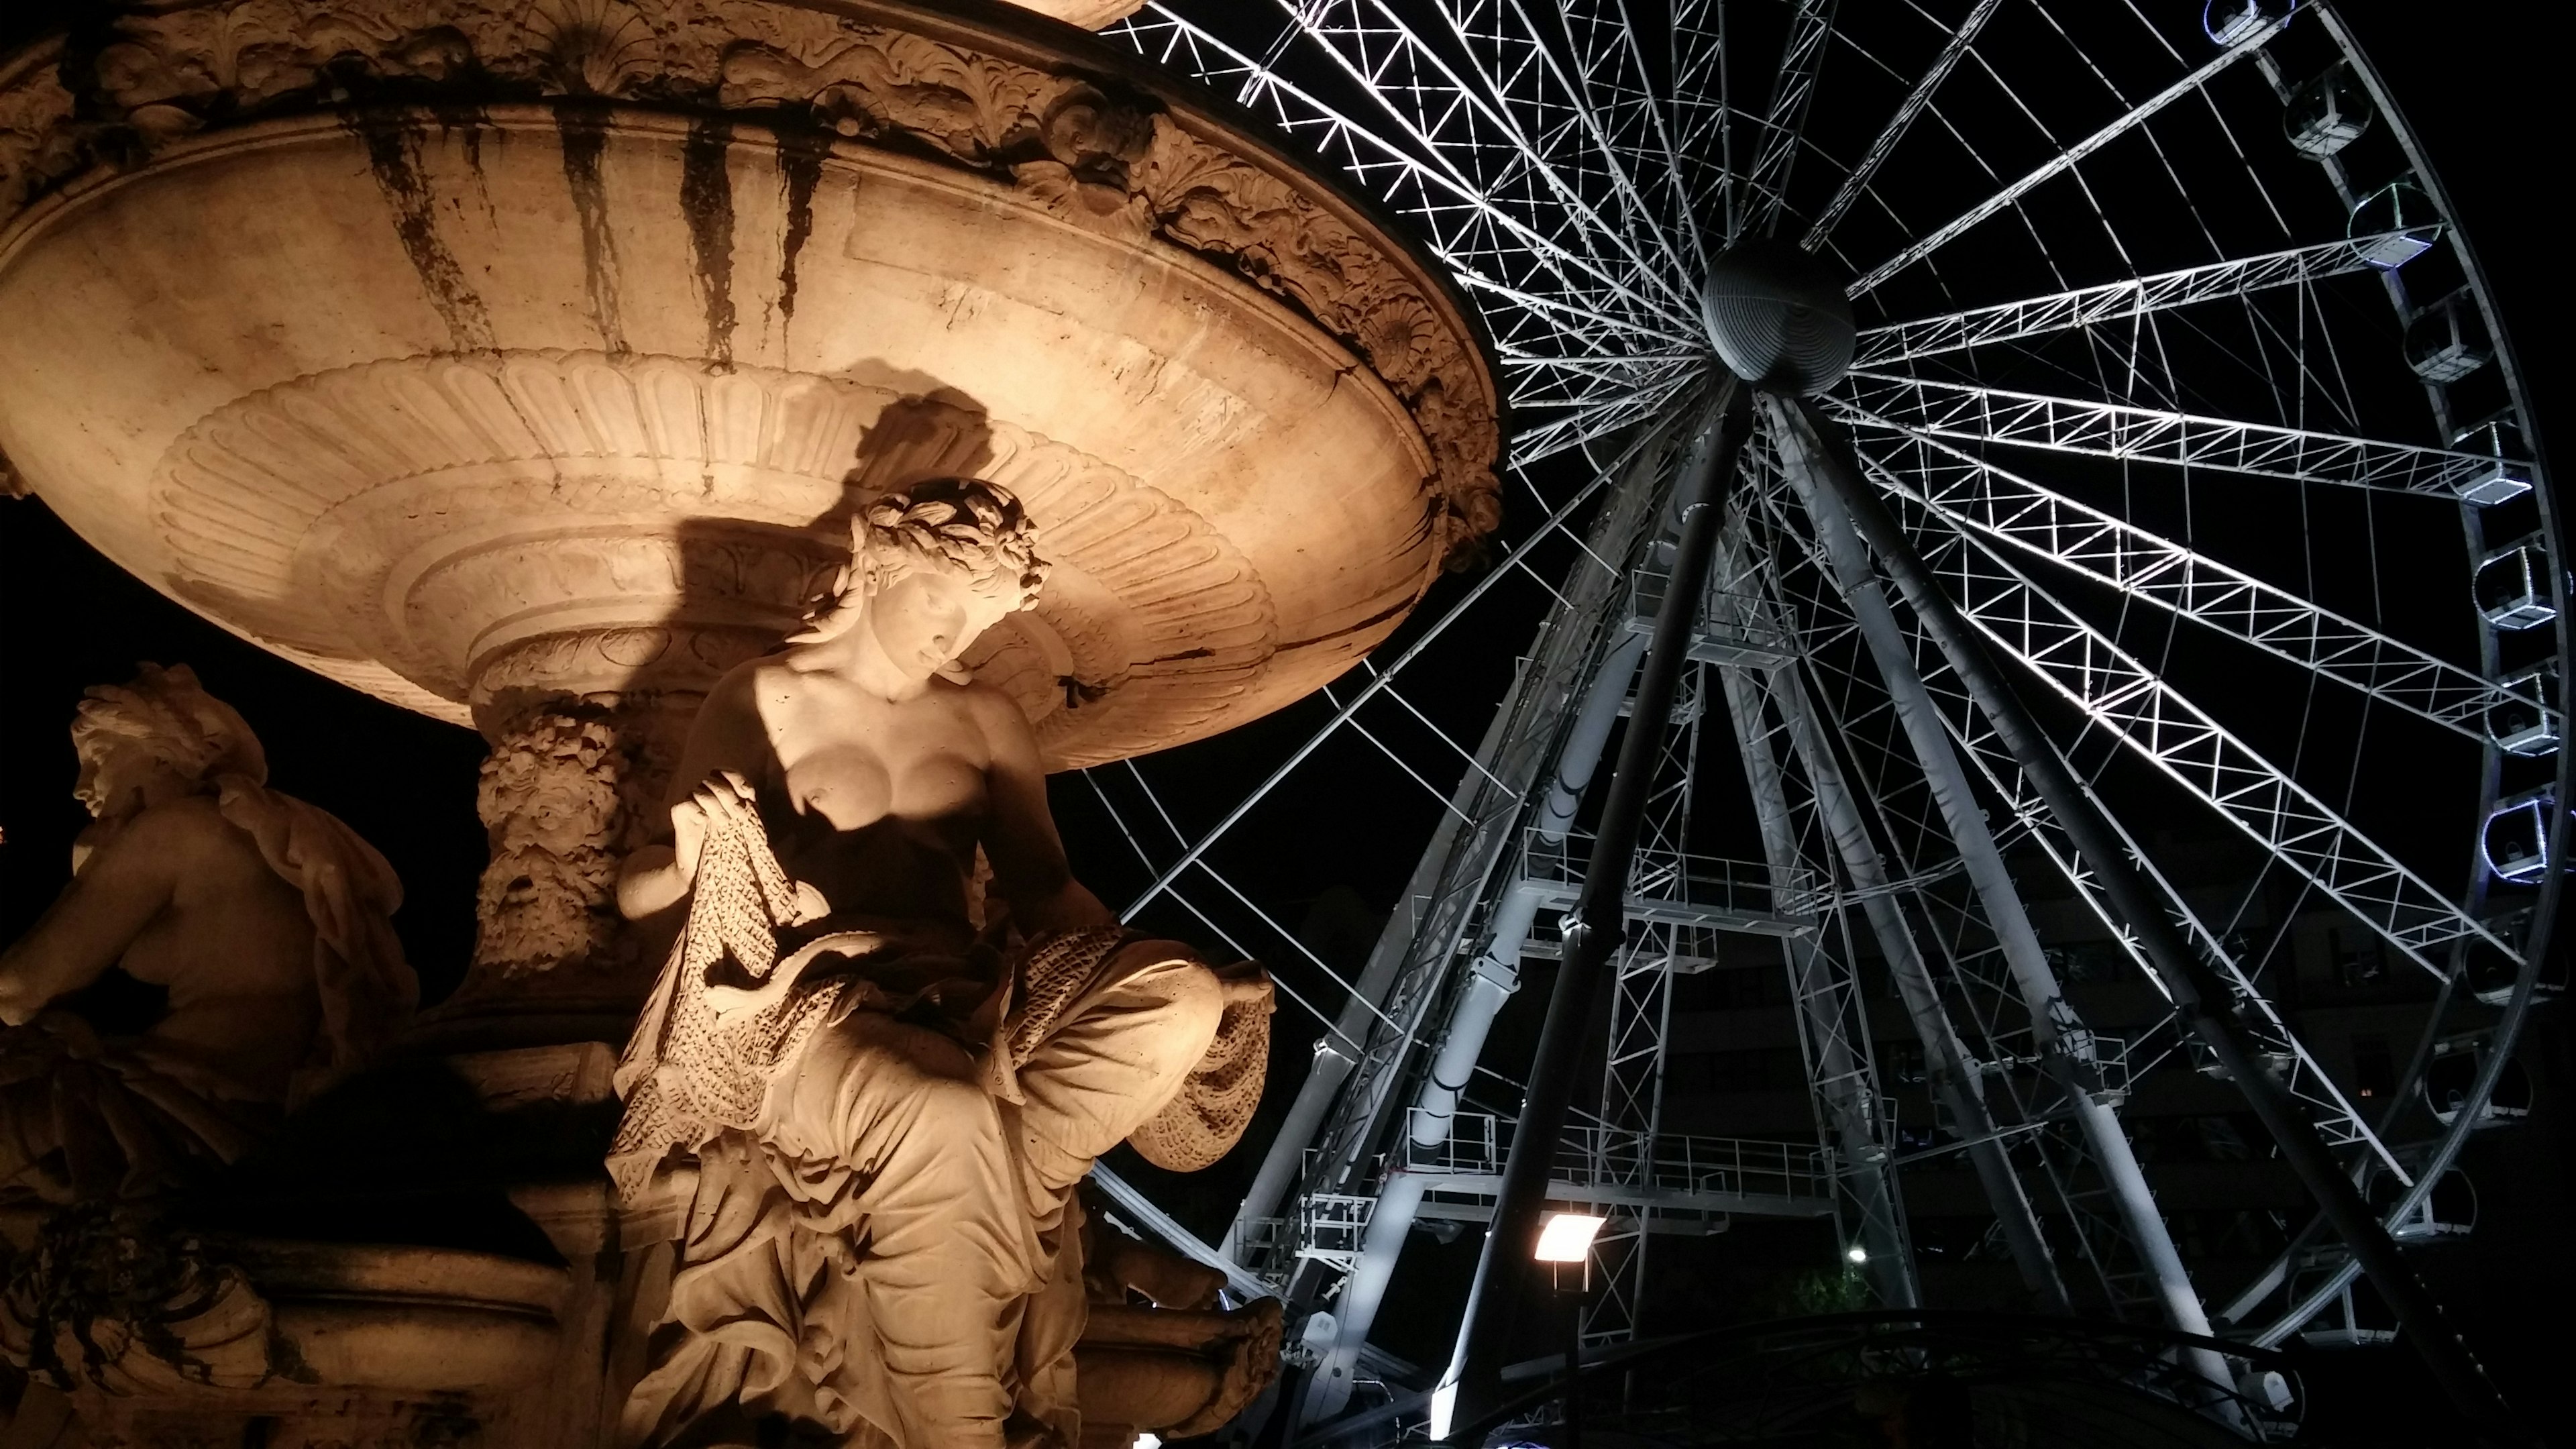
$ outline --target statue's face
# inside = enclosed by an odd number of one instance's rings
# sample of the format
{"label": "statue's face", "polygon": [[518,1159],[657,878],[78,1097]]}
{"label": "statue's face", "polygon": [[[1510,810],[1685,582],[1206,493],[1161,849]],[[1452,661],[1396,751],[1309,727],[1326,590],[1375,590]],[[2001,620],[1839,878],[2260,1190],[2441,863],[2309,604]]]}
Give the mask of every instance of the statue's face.
{"label": "statue's face", "polygon": [[150,784],[179,774],[165,758],[132,740],[90,734],[75,741],[80,766],[73,793],[94,817],[104,818],[138,808]]}
{"label": "statue's face", "polygon": [[938,569],[908,568],[891,582],[880,586],[868,605],[868,625],[888,660],[925,678],[952,665],[984,631],[1011,612],[1006,602],[976,589],[955,573]]}

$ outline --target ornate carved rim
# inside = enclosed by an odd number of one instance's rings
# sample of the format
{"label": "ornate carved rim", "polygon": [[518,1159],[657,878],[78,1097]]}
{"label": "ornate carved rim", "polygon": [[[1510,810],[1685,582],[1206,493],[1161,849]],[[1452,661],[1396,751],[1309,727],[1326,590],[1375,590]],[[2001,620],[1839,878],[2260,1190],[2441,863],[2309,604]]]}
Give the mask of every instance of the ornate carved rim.
{"label": "ornate carved rim", "polygon": [[833,135],[1006,178],[1080,223],[1202,256],[1274,295],[1359,356],[1405,406],[1430,447],[1447,509],[1441,524],[1450,561],[1468,558],[1499,521],[1499,403],[1480,322],[1400,229],[1305,165],[1266,124],[1066,25],[986,0],[947,0],[937,12],[898,0],[183,0],[121,15],[72,40],[55,36],[0,61],[0,252],[52,205],[188,136],[297,112],[417,106],[452,116],[494,102],[560,99],[725,115],[787,134]]}

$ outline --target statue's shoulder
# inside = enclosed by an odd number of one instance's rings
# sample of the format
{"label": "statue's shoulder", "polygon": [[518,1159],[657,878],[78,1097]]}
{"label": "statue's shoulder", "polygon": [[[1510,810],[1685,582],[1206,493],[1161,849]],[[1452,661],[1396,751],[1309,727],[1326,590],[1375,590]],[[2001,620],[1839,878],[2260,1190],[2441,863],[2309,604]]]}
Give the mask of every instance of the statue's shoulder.
{"label": "statue's shoulder", "polygon": [[221,845],[249,845],[249,835],[224,815],[218,795],[210,792],[189,795],[150,806],[130,819],[117,838],[164,847],[196,840]]}
{"label": "statue's shoulder", "polygon": [[963,683],[937,678],[932,687],[989,728],[998,725],[1025,730],[1027,726],[1025,716],[1012,696],[997,686],[978,679],[969,679]]}
{"label": "statue's shoulder", "polygon": [[737,706],[749,703],[762,683],[777,683],[793,673],[775,656],[763,655],[744,660],[726,671],[711,688],[705,702],[711,705],[721,701]]}
{"label": "statue's shoulder", "polygon": [[100,860],[115,859],[124,870],[142,869],[154,874],[177,876],[203,875],[210,865],[230,859],[253,863],[260,857],[254,837],[225,816],[214,794],[198,794],[157,803],[131,816],[95,846]]}
{"label": "statue's shoulder", "polygon": [[1024,756],[1035,750],[1035,736],[1027,718],[1014,697],[997,686],[979,681],[958,684],[941,681],[939,686],[949,691],[957,709],[974,723],[990,754],[1001,759]]}
{"label": "statue's shoulder", "polygon": [[796,689],[796,672],[785,667],[775,657],[760,657],[740,662],[718,679],[700,705],[698,719],[702,728],[711,725],[726,729],[759,732],[764,729],[763,700],[778,700]]}

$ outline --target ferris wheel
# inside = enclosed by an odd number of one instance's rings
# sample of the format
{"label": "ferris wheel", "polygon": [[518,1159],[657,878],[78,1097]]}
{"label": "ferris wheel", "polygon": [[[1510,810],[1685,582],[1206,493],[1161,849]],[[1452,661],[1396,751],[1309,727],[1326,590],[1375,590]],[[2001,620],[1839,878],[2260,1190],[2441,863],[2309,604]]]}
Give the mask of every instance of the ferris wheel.
{"label": "ferris wheel", "polygon": [[[1592,1339],[1633,1332],[1656,1220],[1725,1211],[1829,1216],[1878,1303],[1921,1303],[1887,1077],[1864,1024],[1865,958],[1903,1001],[1944,1148],[1973,1158],[2007,1257],[2036,1302],[2269,1345],[2354,1327],[2353,1285],[2397,1243],[2433,1236],[2465,1142],[2511,1111],[2513,1046],[2528,1011],[2559,988],[2540,967],[2563,874],[2568,573],[2520,374],[2472,252],[2394,101],[2330,5],[2272,0],[2070,6],[2019,0],[1838,7],[1831,1],[1284,0],[1252,7],[1168,0],[1105,33],[1267,120],[1405,222],[1481,316],[1509,396],[1507,549],[1330,700],[1330,719],[1207,821],[1162,815],[1141,907],[1174,902],[1265,958],[1327,1034],[1226,1247],[1236,1269],[1310,1308],[1306,1422],[1342,1415],[1373,1358],[1367,1332],[1411,1224],[1469,1199],[1511,1210],[1510,1107],[1548,1068],[1483,1051],[1524,958],[1574,952],[1547,925],[1579,910],[1614,721],[1632,715],[1620,768],[1641,764],[1600,1076],[1522,1176],[1606,1211]],[[2192,1070],[2236,1083],[2378,1220],[2379,1248],[2303,1219],[2251,1277],[2195,1275],[2157,1212],[2121,1109],[2139,1080]],[[1361,738],[1439,807],[1396,922],[1356,975],[1300,950],[1229,849],[1311,779],[1326,741]],[[1673,980],[1745,936],[1769,939],[1786,969],[1818,1145],[1809,1153],[1676,1135],[1660,1114]],[[2378,1068],[2313,1031],[2298,1005],[2296,919],[2332,920],[2332,956],[2419,979],[2393,1062]],[[2082,1019],[2063,981],[2103,941],[2172,1004],[2157,1026],[2115,1041]],[[1417,697],[1446,654],[1500,634],[1529,641],[1491,718]],[[2189,886],[2173,839],[2218,836],[2255,866],[2221,889]],[[1656,705],[1649,636],[1667,615],[1688,644]],[[1814,365],[1755,377],[1743,339],[1786,317],[1769,341]],[[1689,564],[1691,504],[1708,515],[1704,585]],[[1474,1305],[1448,1383],[1476,1372]],[[2193,1036],[2193,1015],[2224,1017],[2233,1047]],[[1130,794],[1156,795],[1152,764],[1113,783]]]}

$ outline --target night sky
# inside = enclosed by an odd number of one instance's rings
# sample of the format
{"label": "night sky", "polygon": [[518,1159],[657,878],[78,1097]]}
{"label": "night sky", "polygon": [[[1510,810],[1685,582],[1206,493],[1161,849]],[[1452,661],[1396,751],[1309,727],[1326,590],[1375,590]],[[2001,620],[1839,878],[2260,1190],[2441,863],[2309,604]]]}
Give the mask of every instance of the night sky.
{"label": "night sky", "polygon": [[[484,848],[472,801],[481,741],[318,678],[235,639],[115,568],[65,529],[39,501],[0,501],[0,941],[18,936],[68,879],[68,842],[87,818],[69,795],[75,765],[64,731],[84,685],[125,680],[137,660],[194,665],[210,690],[239,708],[265,741],[275,786],[336,812],[389,856],[409,896],[396,922],[431,1000],[453,987],[472,944],[472,895]],[[2460,212],[2518,342],[2545,440],[2566,456],[2567,371],[2556,336],[2565,298],[2568,89],[2563,48],[2522,21],[2556,6],[2359,3],[2342,6],[2392,85]],[[1317,774],[1300,777],[1307,801],[1257,837],[1229,843],[1228,870],[1259,872],[1284,886],[1270,897],[1306,902],[1302,925],[1325,954],[1363,952],[1374,925],[1348,926],[1393,903],[1432,820],[1429,806],[1373,813],[1365,830]],[[1315,700],[1235,736],[1190,747],[1153,765],[1184,828],[1213,822],[1243,778],[1306,736],[1327,707]],[[2542,1300],[2569,1282],[2576,1251],[2567,1234],[2539,1226],[2477,1245],[2481,1270],[2461,1277],[2475,1316],[2565,1310]],[[1075,867],[1117,908],[1145,879],[1089,781],[1066,775],[1054,787]],[[1494,637],[1457,653],[1456,680],[1425,680],[1419,694],[1449,702],[1473,739],[1524,640]],[[1229,1185],[1248,1173],[1248,1150],[1186,1195],[1188,1216],[1211,1228],[1221,1222]],[[2549,1155],[2559,1176],[2576,1154],[2564,1112],[2552,1111],[2521,1135],[2513,1151]],[[1314,1025],[1284,1009],[1272,1104],[1285,1105]],[[2563,1017],[2539,1017],[2525,1051],[2563,1065],[2569,1046]],[[0,45],[62,6],[0,0]],[[1134,827],[1143,807],[1121,768],[1105,768],[1103,785]],[[2138,0],[2147,11],[2199,7],[2196,0]],[[1165,911],[1154,923],[1179,934],[1193,925]],[[1531,499],[1515,488],[1506,503],[1526,519]],[[1466,582],[1449,580],[1424,615]],[[1168,860],[1172,836],[1147,842]]]}

